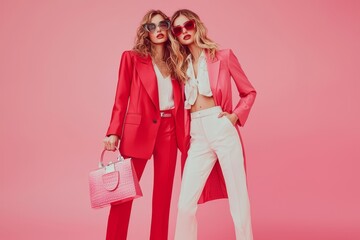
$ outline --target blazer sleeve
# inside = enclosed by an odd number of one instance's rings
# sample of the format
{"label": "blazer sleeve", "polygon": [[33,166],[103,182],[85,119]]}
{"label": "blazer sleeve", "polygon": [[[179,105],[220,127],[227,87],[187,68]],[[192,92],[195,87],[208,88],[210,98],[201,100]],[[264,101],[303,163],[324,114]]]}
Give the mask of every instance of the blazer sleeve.
{"label": "blazer sleeve", "polygon": [[240,126],[244,126],[249,114],[251,108],[254,102],[256,96],[256,92],[254,88],[247,78],[243,70],[242,69],[238,60],[232,51],[233,50],[229,50],[228,66],[232,77],[234,80],[236,86],[239,93],[240,99],[237,104],[233,111],[238,117],[238,123]]}
{"label": "blazer sleeve", "polygon": [[114,104],[113,106],[111,118],[109,127],[107,131],[106,136],[112,135],[116,135],[121,139],[124,120],[127,109],[128,104],[128,100],[130,95],[132,76],[133,63],[130,51],[125,51],[122,55],[119,70],[117,87]]}

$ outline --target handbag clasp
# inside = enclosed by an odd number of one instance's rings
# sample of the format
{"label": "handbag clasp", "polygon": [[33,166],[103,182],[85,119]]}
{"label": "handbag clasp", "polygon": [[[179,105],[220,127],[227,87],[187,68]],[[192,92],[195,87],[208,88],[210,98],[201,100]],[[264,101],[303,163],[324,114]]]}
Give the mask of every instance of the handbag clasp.
{"label": "handbag clasp", "polygon": [[108,173],[116,171],[115,170],[115,163],[111,162],[110,161],[107,165],[106,167],[105,165],[105,173]]}

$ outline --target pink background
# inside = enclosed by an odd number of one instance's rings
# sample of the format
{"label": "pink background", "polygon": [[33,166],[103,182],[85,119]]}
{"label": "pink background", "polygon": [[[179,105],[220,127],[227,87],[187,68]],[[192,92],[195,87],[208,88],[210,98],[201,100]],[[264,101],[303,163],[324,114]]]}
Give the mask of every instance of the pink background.
{"label": "pink background", "polygon": [[[0,0],[0,149],[1,166],[0,171],[0,239],[50,239],[54,240],[73,239],[104,239],[108,209],[92,210],[89,203],[87,173],[96,167],[102,147],[102,141],[109,122],[115,91],[119,58],[123,51],[132,47],[136,28],[145,12],[152,8],[161,9],[170,15],[179,8],[187,7],[198,13],[209,29],[209,35],[224,48],[233,48],[249,78],[258,91],[258,96],[246,126],[242,131],[248,158],[248,176],[255,240],[321,240],[360,240],[360,195],[359,191],[360,143],[360,69],[360,2],[356,0],[288,1],[284,0],[250,1],[222,0],[210,4],[206,1],[138,1],[42,0]],[[235,239],[227,201],[220,200],[199,207],[199,239]],[[150,160],[141,182],[145,196],[134,203],[128,239],[148,239],[151,209],[152,165]],[[172,202],[169,239],[173,238],[180,178],[178,165]]]}

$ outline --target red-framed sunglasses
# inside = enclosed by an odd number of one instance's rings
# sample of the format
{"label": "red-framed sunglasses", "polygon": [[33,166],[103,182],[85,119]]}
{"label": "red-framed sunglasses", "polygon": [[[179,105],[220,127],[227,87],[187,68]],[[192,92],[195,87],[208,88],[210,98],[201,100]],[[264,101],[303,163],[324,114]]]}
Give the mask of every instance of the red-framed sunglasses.
{"label": "red-framed sunglasses", "polygon": [[190,21],[186,21],[182,26],[180,25],[173,27],[172,30],[173,34],[177,37],[183,32],[183,28],[184,28],[189,31],[195,29],[195,21],[193,20],[188,20]]}

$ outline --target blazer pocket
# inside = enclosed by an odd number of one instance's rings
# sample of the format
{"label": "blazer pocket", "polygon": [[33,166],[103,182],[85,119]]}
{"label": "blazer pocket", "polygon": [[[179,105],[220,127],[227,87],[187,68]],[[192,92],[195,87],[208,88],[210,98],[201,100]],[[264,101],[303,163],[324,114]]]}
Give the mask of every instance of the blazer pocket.
{"label": "blazer pocket", "polygon": [[125,124],[130,124],[139,125],[141,121],[141,115],[139,114],[135,114],[129,113],[126,115]]}

